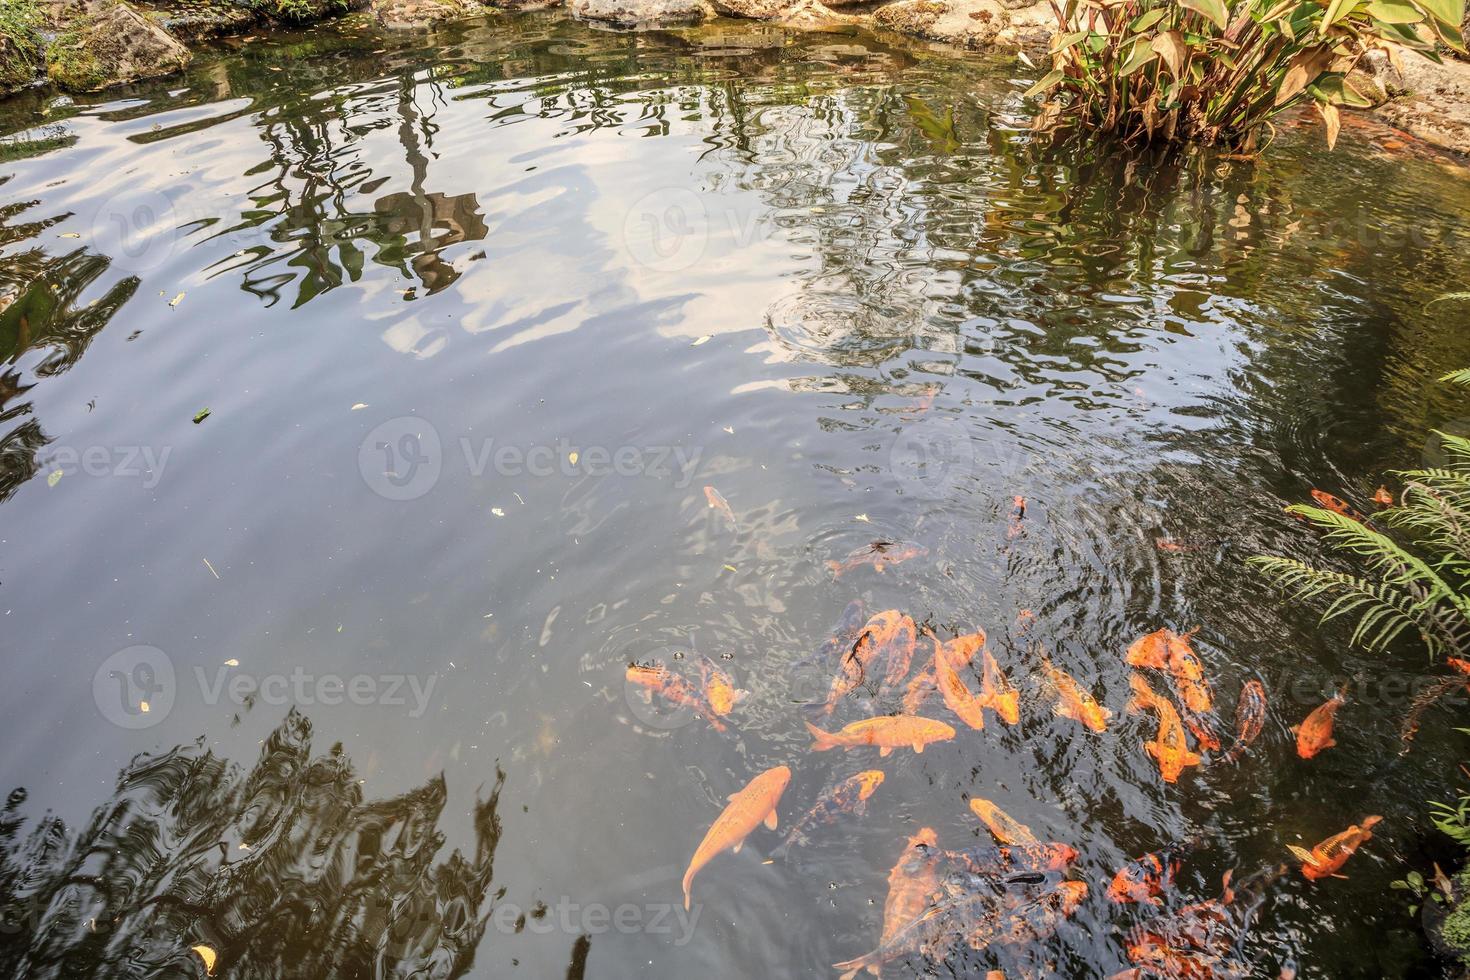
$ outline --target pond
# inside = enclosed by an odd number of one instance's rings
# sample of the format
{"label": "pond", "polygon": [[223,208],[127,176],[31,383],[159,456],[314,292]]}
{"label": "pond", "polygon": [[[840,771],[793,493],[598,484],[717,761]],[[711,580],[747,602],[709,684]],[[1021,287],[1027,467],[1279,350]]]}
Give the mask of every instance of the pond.
{"label": "pond", "polygon": [[[34,91],[0,107],[0,652],[0,785],[17,790],[0,816],[1,960],[15,976],[199,976],[204,945],[227,976],[820,976],[877,945],[889,870],[922,827],[951,849],[989,840],[968,801],[988,799],[1044,839],[1072,845],[1090,896],[1046,943],[951,954],[941,973],[1104,976],[1124,968],[1126,931],[1155,910],[1108,902],[1105,886],[1125,860],[1173,844],[1186,849],[1172,903],[1218,898],[1224,873],[1261,884],[1238,952],[1258,975],[1400,975],[1430,968],[1418,925],[1391,881],[1437,852],[1425,813],[1466,749],[1453,708],[1432,712],[1407,755],[1397,733],[1418,685],[1444,672],[1412,647],[1369,657],[1270,590],[1242,560],[1261,551],[1318,558],[1321,541],[1281,511],[1316,487],[1365,505],[1386,471],[1435,457],[1430,426],[1466,431],[1467,408],[1431,379],[1470,360],[1460,309],[1427,301],[1470,280],[1465,172],[1370,124],[1352,123],[1329,155],[1314,119],[1287,120],[1260,162],[1033,144],[1019,63],[956,58],[863,32],[803,33],[736,23],[630,36],[533,14],[391,39],[352,19],[305,34],[224,42],[181,77],[73,101]],[[958,733],[922,752],[814,751],[804,723],[827,694],[831,665],[814,657],[852,601],[905,613],[943,639],[979,629],[1021,697],[1021,722],[972,729],[932,702]],[[1129,712],[1128,643],[1162,626],[1192,630],[1228,736],[1242,684],[1259,678],[1271,705],[1264,734],[1237,765],[1212,759],[1168,785],[1143,747],[1153,719]],[[774,765],[791,767],[779,821],[703,868],[684,914],[679,877],[728,796]],[[644,698],[625,670],[655,660],[691,678],[715,663],[745,692],[721,723]],[[1270,874],[1291,854],[1372,813],[1385,818],[1339,879]],[[833,782],[875,767],[886,776],[865,806],[777,855],[786,831]],[[1042,657],[1071,673],[1113,713],[1102,734],[1052,713]],[[1299,760],[1288,729],[1347,680],[1334,749]],[[832,569],[875,541],[897,542],[907,560]],[[834,727],[889,708],[853,697],[829,719]]]}

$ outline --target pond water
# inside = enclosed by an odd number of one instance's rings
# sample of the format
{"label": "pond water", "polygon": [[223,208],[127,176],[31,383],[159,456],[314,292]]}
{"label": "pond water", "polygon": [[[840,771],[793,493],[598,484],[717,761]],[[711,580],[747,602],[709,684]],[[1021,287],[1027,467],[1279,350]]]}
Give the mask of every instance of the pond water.
{"label": "pond water", "polygon": [[[1437,854],[1424,801],[1444,797],[1465,746],[1455,706],[1433,711],[1408,756],[1397,734],[1417,682],[1444,672],[1411,647],[1369,658],[1270,591],[1241,560],[1260,551],[1318,557],[1317,538],[1280,512],[1315,486],[1365,504],[1387,469],[1434,457],[1428,427],[1459,427],[1470,409],[1431,379],[1470,360],[1461,309],[1424,303],[1470,279],[1465,172],[1363,123],[1329,155],[1313,120],[1286,120],[1261,163],[1034,146],[1017,63],[958,60],[865,32],[799,34],[741,23],[636,36],[596,31],[556,16],[521,16],[390,39],[351,19],[298,37],[233,39],[173,79],[72,101],[37,91],[4,105],[0,186],[0,785],[20,789],[0,815],[1,963],[32,976],[196,976],[198,943],[219,951],[222,976],[818,977],[877,944],[888,870],[921,826],[955,849],[988,839],[966,802],[988,798],[1045,839],[1072,844],[1091,897],[1046,945],[951,957],[941,974],[1103,976],[1125,967],[1124,932],[1151,913],[1107,902],[1105,885],[1126,858],[1188,841],[1175,903],[1218,897],[1224,871],[1250,878],[1371,812],[1385,819],[1338,880],[1286,875],[1265,888],[1240,950],[1258,975],[1396,976],[1432,969],[1404,895],[1387,885]],[[960,729],[925,752],[811,752],[801,702],[825,697],[827,673],[804,667],[851,601],[903,610],[944,638],[979,628],[1023,697],[1021,723]],[[1259,677],[1272,706],[1264,735],[1240,765],[1205,765],[1167,786],[1141,744],[1153,721],[1128,714],[1128,642],[1158,627],[1193,628],[1228,733],[1241,684]],[[794,772],[779,810],[785,827],[831,782],[877,765],[887,776],[867,806],[766,864],[784,834],[761,830],[699,873],[691,918],[682,917],[679,877],[727,795],[776,764]],[[723,731],[626,689],[627,664],[658,659],[690,672],[707,656],[746,690]],[[1039,666],[1044,651],[1115,713],[1103,735],[1053,715]],[[1353,683],[1332,751],[1301,761],[1287,731],[1345,678]],[[918,558],[834,575],[827,564],[877,539],[918,544]]]}

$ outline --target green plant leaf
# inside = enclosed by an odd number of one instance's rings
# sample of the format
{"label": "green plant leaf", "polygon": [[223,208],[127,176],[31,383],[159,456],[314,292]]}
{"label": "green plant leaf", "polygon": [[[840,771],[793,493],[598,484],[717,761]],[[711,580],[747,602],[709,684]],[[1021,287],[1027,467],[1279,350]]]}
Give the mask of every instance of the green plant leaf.
{"label": "green plant leaf", "polygon": [[[1228,10],[1223,0],[1179,0],[1181,6],[1199,13],[1214,24],[1222,31],[1226,29],[1228,22]],[[1449,0],[1441,0],[1441,2],[1449,2]]]}
{"label": "green plant leaf", "polygon": [[1364,8],[1365,13],[1371,17],[1386,24],[1413,24],[1421,22],[1425,16],[1418,8],[1404,0],[1371,0]]}
{"label": "green plant leaf", "polygon": [[1158,24],[1167,14],[1167,9],[1160,7],[1145,12],[1134,19],[1129,28],[1132,33],[1141,33],[1148,30]]}
{"label": "green plant leaf", "polygon": [[1118,74],[1123,77],[1127,77],[1159,56],[1151,47],[1147,38],[1138,38],[1133,44],[1131,49],[1118,70]]}
{"label": "green plant leaf", "polygon": [[1064,73],[1059,69],[1054,69],[1040,79],[1024,93],[1024,97],[1033,97],[1045,93],[1063,79]]}

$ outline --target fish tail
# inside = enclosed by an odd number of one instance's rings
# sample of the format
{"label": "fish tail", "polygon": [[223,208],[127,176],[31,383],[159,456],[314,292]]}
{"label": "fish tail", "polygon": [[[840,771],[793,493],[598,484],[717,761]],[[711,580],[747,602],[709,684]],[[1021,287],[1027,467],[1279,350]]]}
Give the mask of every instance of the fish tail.
{"label": "fish tail", "polygon": [[684,877],[682,883],[684,902],[684,907],[687,912],[690,909],[691,901],[691,886],[695,868],[691,868]]}
{"label": "fish tail", "polygon": [[822,730],[808,722],[803,722],[814,740],[811,751],[826,751],[838,746],[839,742],[829,733]]}
{"label": "fish tail", "polygon": [[865,956],[833,964],[834,969],[846,971],[840,975],[839,980],[851,980],[858,973],[865,969],[876,973],[873,968],[874,964],[870,962],[871,956]]}

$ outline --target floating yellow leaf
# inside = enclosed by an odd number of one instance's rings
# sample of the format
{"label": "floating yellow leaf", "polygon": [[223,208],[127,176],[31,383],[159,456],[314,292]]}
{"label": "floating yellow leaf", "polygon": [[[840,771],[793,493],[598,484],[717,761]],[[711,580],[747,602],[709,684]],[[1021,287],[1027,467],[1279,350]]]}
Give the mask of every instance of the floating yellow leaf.
{"label": "floating yellow leaf", "polygon": [[64,238],[75,239],[80,238],[80,234],[73,232],[66,233],[62,233],[59,237]]}
{"label": "floating yellow leaf", "polygon": [[47,477],[48,487],[55,487],[64,474],[62,469],[59,468],[50,472]]}
{"label": "floating yellow leaf", "polygon": [[240,665],[238,659],[232,658],[225,661],[225,665],[231,667],[236,667]]}
{"label": "floating yellow leaf", "polygon": [[575,451],[569,452],[569,461],[572,466],[575,466],[577,464],[579,457],[579,453]]}
{"label": "floating yellow leaf", "polygon": [[359,402],[354,404],[351,408],[351,410],[355,411],[363,409],[369,407],[366,403]]}
{"label": "floating yellow leaf", "polygon": [[183,292],[179,292],[169,303],[170,308],[177,307],[184,298],[186,294]]}
{"label": "floating yellow leaf", "polygon": [[707,342],[712,339],[712,335],[704,335],[694,340],[691,346],[697,347]]}
{"label": "floating yellow leaf", "polygon": [[151,709],[149,703],[145,700],[141,701],[139,706],[142,713],[149,713]]}
{"label": "floating yellow leaf", "polygon": [[197,954],[203,962],[208,976],[213,976],[218,958],[217,951],[206,945],[201,944],[190,947],[191,951]]}

